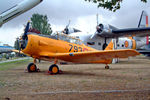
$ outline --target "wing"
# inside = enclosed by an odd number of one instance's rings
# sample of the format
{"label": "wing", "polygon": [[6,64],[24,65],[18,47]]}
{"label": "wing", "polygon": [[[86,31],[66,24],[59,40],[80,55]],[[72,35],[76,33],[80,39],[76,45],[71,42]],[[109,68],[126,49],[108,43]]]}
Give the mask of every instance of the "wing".
{"label": "wing", "polygon": [[15,49],[10,51],[14,52],[22,54],[25,54],[21,51],[17,50],[16,51]]}
{"label": "wing", "polygon": [[113,37],[126,36],[145,36],[150,35],[150,27],[147,27],[143,28],[136,28],[122,29],[112,30],[112,33]]}
{"label": "wing", "polygon": [[[57,54],[51,53],[41,53],[42,58],[43,56],[51,58],[54,58],[70,62],[79,63],[90,63],[97,62],[103,60],[111,60],[113,58],[126,58],[130,56],[135,56],[140,54],[134,50],[127,49],[129,50],[119,50],[103,51],[97,51],[81,52],[65,53],[55,53]],[[44,54],[46,55],[43,55]]]}
{"label": "wing", "polygon": [[125,36],[145,36],[150,35],[150,27],[148,27],[148,14],[144,11],[143,10],[139,21],[138,28],[133,28],[119,29],[111,25],[100,24],[97,26],[97,30],[96,34],[102,37],[106,37],[110,38],[109,37],[111,38]]}
{"label": "wing", "polygon": [[108,29],[104,29],[100,32],[98,32],[100,33],[96,32],[96,35],[103,37],[112,38],[116,37],[129,36],[146,36],[150,35],[150,27],[145,27],[143,28],[133,28],[119,29],[110,29],[112,28]]}

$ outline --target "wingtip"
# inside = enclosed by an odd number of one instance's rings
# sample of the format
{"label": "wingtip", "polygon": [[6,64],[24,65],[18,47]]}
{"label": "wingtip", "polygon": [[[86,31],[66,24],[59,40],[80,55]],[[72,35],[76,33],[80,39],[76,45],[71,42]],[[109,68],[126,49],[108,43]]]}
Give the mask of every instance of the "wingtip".
{"label": "wingtip", "polygon": [[137,52],[139,51],[134,50],[134,53],[135,51],[136,55],[140,55],[142,53]]}

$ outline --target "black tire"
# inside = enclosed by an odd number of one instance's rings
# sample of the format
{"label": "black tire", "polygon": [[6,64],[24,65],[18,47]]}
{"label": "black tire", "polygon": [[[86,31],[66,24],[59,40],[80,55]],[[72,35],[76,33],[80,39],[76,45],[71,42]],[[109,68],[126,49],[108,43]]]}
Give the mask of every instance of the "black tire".
{"label": "black tire", "polygon": [[49,69],[50,73],[53,74],[58,74],[59,72],[59,67],[55,64],[54,64],[50,66]]}
{"label": "black tire", "polygon": [[110,67],[109,66],[105,66],[105,69],[109,69]]}
{"label": "black tire", "polygon": [[34,63],[30,63],[27,68],[28,72],[37,72],[37,67]]}

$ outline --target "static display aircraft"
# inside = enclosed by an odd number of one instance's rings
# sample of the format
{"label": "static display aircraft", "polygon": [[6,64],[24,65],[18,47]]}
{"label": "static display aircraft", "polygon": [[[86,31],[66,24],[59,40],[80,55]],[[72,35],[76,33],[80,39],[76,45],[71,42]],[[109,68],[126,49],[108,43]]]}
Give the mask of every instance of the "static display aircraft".
{"label": "static display aircraft", "polygon": [[39,3],[43,1],[44,0],[25,0],[20,3],[8,9],[0,14],[0,26],[1,26],[5,23],[14,18],[27,11],[39,4]]}
{"label": "static display aircraft", "polygon": [[[138,51],[139,52],[145,55],[150,56],[150,36],[145,36],[147,37],[133,37],[133,39],[136,39],[134,40],[139,41],[144,40],[144,41],[146,45],[143,46],[137,49]],[[143,11],[141,16],[142,16],[140,19],[140,21],[138,25],[138,27],[148,27],[149,26],[148,23],[148,14],[144,11]],[[145,39],[142,39],[143,38]]]}
{"label": "static display aircraft", "polygon": [[66,35],[62,35],[58,34],[54,37],[55,36],[45,36],[37,34],[33,34],[32,32],[28,32],[29,28],[29,22],[28,22],[24,33],[20,39],[21,51],[22,52],[25,54],[34,58],[34,62],[29,64],[27,68],[28,70],[28,72],[36,72],[37,70],[36,63],[35,65],[35,60],[38,59],[50,61],[54,61],[54,64],[49,67],[49,71],[54,74],[60,73],[59,72],[59,67],[56,65],[58,61],[65,61],[75,63],[97,63],[106,64],[105,68],[109,68],[108,64],[110,64],[112,60],[112,58],[126,58],[126,57],[139,55],[139,53],[134,50],[130,49],[122,50],[112,50],[113,45],[111,41],[104,51],[100,51],[82,44],[80,40],[75,38],[70,37]]}
{"label": "static display aircraft", "polygon": [[69,36],[72,36],[78,38],[83,41],[84,44],[96,49],[100,50],[104,50],[113,38],[114,48],[115,49],[139,49],[143,47],[144,46],[149,44],[149,39],[147,35],[150,35],[150,27],[146,27],[148,26],[148,15],[143,10],[139,23],[138,28],[131,28],[123,29],[119,29],[115,27],[110,25],[100,24],[97,27],[97,29],[95,33],[87,33],[86,35],[86,32],[78,32],[74,33],[69,31],[70,32]]}
{"label": "static display aircraft", "polygon": [[14,48],[9,46],[0,46],[0,54],[5,53],[11,53],[12,51],[13,49],[14,51]]}

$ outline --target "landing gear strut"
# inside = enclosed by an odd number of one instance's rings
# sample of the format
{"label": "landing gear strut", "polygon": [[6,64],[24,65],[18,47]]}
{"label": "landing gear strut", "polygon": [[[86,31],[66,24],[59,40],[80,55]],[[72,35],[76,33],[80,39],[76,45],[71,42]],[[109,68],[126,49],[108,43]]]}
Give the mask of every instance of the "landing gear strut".
{"label": "landing gear strut", "polygon": [[[62,72],[60,71],[58,66],[56,65],[58,61],[56,60],[58,59],[55,59],[54,64],[52,64],[49,68],[49,69],[48,73],[51,74],[58,74]],[[39,70],[36,65],[35,62],[36,64],[36,60],[35,58],[33,62],[35,63],[30,63],[27,67],[27,71],[30,72],[39,72]]]}
{"label": "landing gear strut", "polygon": [[107,46],[107,38],[105,38],[105,43],[104,43],[102,48],[104,51]]}

